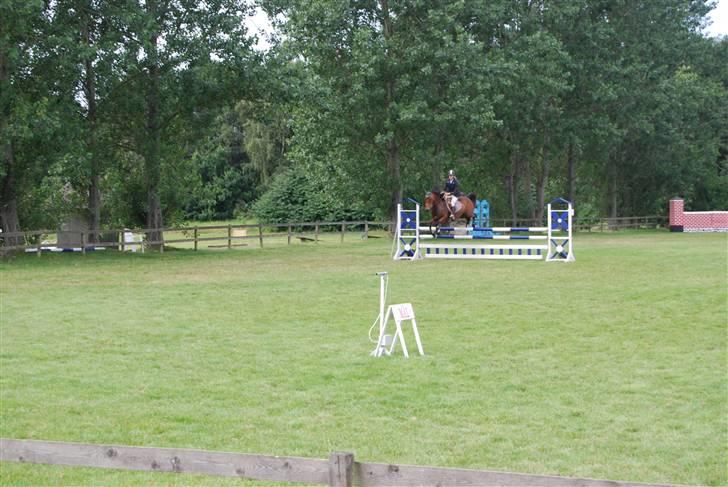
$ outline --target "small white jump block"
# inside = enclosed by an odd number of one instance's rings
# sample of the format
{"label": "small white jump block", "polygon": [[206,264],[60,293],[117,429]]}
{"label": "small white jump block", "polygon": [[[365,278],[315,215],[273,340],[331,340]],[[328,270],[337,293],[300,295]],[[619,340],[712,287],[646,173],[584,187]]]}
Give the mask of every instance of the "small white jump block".
{"label": "small white jump block", "polygon": [[[383,355],[392,355],[399,340],[401,344],[402,350],[405,358],[409,358],[408,352],[402,329],[403,322],[407,321],[411,321],[414,336],[416,341],[419,354],[424,355],[420,337],[418,331],[413,308],[411,303],[389,305],[381,327],[377,347],[374,352],[374,357],[380,357]],[[395,326],[396,327],[394,336],[385,334],[390,315],[394,318]]]}

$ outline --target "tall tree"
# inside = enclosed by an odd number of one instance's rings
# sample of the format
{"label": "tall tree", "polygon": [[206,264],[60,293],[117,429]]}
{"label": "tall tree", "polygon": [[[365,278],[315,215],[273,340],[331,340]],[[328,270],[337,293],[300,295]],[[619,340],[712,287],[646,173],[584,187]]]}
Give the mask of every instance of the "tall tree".
{"label": "tall tree", "polygon": [[244,0],[212,0],[205,2],[190,0],[149,0],[142,2],[126,2],[124,11],[119,13],[119,21],[123,24],[124,89],[118,91],[117,101],[122,113],[117,125],[132,145],[128,147],[142,158],[147,199],[146,227],[151,229],[147,237],[154,242],[161,241],[161,234],[157,229],[163,228],[163,170],[166,163],[173,164],[175,158],[185,157],[185,143],[176,139],[188,119],[195,114],[199,123],[206,110],[228,101],[246,85],[246,72],[251,61],[250,40],[246,35],[244,19],[249,7]]}
{"label": "tall tree", "polygon": [[[55,51],[56,40],[52,34],[49,5],[41,1],[10,1],[0,3],[0,17],[4,20],[0,26],[0,142],[2,149],[2,165],[0,169],[0,222],[4,233],[18,232],[21,227],[20,215],[22,208],[20,197],[38,186],[47,166],[58,130],[62,125],[58,123],[59,116],[58,95],[61,90],[58,85],[59,73]],[[7,237],[6,246],[21,242],[17,237]]]}
{"label": "tall tree", "polygon": [[428,5],[411,2],[370,1],[306,2],[295,0],[275,0],[264,3],[271,14],[283,13],[286,20],[282,27],[286,35],[286,47],[292,59],[300,59],[309,80],[302,96],[302,108],[294,121],[294,154],[304,153],[309,163],[328,165],[333,161],[345,168],[340,172],[360,186],[365,180],[369,195],[360,194],[391,215],[405,192],[432,185],[438,174],[442,177],[446,166],[465,159],[484,143],[485,129],[494,124],[486,66],[482,61],[480,44],[456,21],[463,11],[463,4]]}

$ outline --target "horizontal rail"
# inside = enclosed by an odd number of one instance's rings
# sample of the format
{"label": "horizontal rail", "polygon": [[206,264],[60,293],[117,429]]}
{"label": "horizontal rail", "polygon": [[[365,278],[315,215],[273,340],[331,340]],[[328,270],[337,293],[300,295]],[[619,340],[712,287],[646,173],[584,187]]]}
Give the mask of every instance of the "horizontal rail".
{"label": "horizontal rail", "polygon": [[[390,226],[393,222],[371,221],[346,221],[344,222],[308,222],[265,224],[244,224],[173,227],[156,229],[152,228],[132,228],[88,230],[83,232],[89,235],[94,235],[123,232],[140,233],[169,232],[177,232],[217,230],[256,228],[280,228],[308,226],[312,227],[319,226],[359,226],[367,224],[371,226],[384,227]],[[620,226],[624,224],[652,224],[668,222],[668,216],[648,216],[644,217],[618,217],[614,218],[582,217],[573,217],[573,226],[590,224],[595,225],[605,224],[612,226]],[[60,229],[46,229],[44,230],[35,230],[8,232],[0,233],[0,237],[5,238],[34,236],[61,233]],[[477,230],[508,231],[517,231],[514,229],[520,227],[529,228],[529,231],[547,231],[545,230],[536,230],[540,227],[524,227],[522,223],[543,223],[543,221],[535,220],[520,220],[515,220],[521,225],[485,227]],[[491,219],[491,221],[509,222],[514,220],[509,219]],[[440,227],[449,231],[455,227]],[[80,233],[71,230],[70,233]],[[422,227],[422,229],[429,229],[429,227]]]}
{"label": "horizontal rail", "polygon": [[[227,241],[227,245],[207,245],[208,248],[235,247],[247,246],[233,243],[234,240],[258,240],[262,248],[265,239],[276,238],[288,238],[288,244],[294,238],[305,240],[318,240],[324,235],[340,235],[342,243],[347,232],[363,232],[364,238],[368,237],[370,229],[380,227],[391,227],[391,222],[361,221],[340,221],[336,222],[304,222],[277,224],[247,224],[173,227],[156,229],[143,228],[139,229],[114,229],[53,231],[47,230],[39,230],[24,232],[0,233],[0,252],[23,250],[36,253],[40,256],[45,251],[81,251],[92,250],[92,246],[124,249],[133,249],[137,246],[158,246],[161,251],[164,245],[184,243],[193,243],[196,251],[200,242]],[[59,244],[42,243],[43,235],[56,235],[62,233],[76,235],[73,243],[67,241]],[[138,240],[127,241],[125,237],[128,233],[144,236]],[[113,241],[96,242],[100,237],[107,241],[110,235],[118,235]],[[218,235],[204,237],[206,231],[218,231]],[[240,235],[239,230],[256,229],[248,234]]]}
{"label": "horizontal rail", "polygon": [[472,227],[437,227],[422,226],[418,227],[420,231],[432,231],[433,229],[439,231],[476,231],[499,232],[547,232],[549,228],[545,227]]}
{"label": "horizontal rail", "polygon": [[173,448],[162,448],[70,443],[32,440],[0,439],[0,461],[107,468],[143,471],[154,471],[201,474],[283,482],[331,485],[350,487],[355,484],[364,487],[401,487],[419,485],[438,485],[496,487],[669,487],[664,484],[652,484],[501,472],[497,471],[356,462],[350,453],[331,453],[329,460],[295,457],[271,456]]}
{"label": "horizontal rail", "polygon": [[420,248],[432,248],[449,249],[457,247],[457,248],[474,249],[501,249],[505,250],[514,249],[537,250],[545,250],[549,247],[546,245],[474,245],[460,244],[456,245],[444,244],[434,244],[426,243],[420,245]]}
{"label": "horizontal rail", "polygon": [[494,235],[490,236],[470,235],[420,235],[419,239],[446,240],[547,240],[547,235]]}

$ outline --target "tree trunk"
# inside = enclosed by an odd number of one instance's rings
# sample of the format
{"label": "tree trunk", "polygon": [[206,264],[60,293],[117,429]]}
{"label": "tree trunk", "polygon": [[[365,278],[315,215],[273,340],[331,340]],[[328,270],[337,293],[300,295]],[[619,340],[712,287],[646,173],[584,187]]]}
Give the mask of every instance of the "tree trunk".
{"label": "tree trunk", "polygon": [[523,175],[523,184],[524,194],[526,198],[527,206],[527,212],[528,218],[532,219],[535,218],[535,211],[534,204],[532,196],[532,173],[531,166],[529,160],[525,159],[521,159],[519,166],[521,166]]}
{"label": "tree trunk", "polygon": [[431,188],[427,188],[428,191],[435,188],[440,189],[442,182],[443,175],[442,174],[442,167],[440,162],[444,148],[444,136],[441,131],[438,131],[437,142],[435,145],[431,167],[431,171],[432,184]]}
{"label": "tree trunk", "polygon": [[399,147],[396,140],[392,138],[387,145],[387,163],[391,184],[391,206],[390,215],[396,219],[396,213],[397,205],[401,202],[403,194],[402,193],[400,169],[400,160]]}
{"label": "tree trunk", "polygon": [[515,154],[511,154],[511,169],[507,179],[510,207],[511,211],[512,223],[513,227],[517,225],[517,211],[518,207],[517,202],[517,185],[518,161],[519,157]]}
{"label": "tree trunk", "polygon": [[[87,147],[91,158],[90,163],[90,176],[88,190],[89,242],[94,243],[99,242],[100,218],[100,207],[101,203],[100,192],[100,170],[101,166],[97,149],[97,107],[95,83],[95,71],[91,59],[86,59],[85,63],[84,84],[84,94],[86,98],[88,108],[87,117],[88,132]],[[90,24],[92,19],[88,18],[82,27],[82,34],[84,42],[89,50],[91,45]]]}
{"label": "tree trunk", "polygon": [[537,206],[535,216],[535,221],[541,221],[544,215],[545,197],[545,192],[550,172],[550,131],[545,128],[542,149],[542,170],[537,179]]}
{"label": "tree trunk", "polygon": [[[162,208],[159,193],[159,186],[161,178],[160,157],[161,134],[159,106],[160,102],[160,70],[158,56],[158,33],[155,29],[151,34],[147,55],[149,81],[147,95],[147,108],[145,170],[148,200],[147,226],[150,230],[147,234],[148,241],[156,243],[151,244],[152,248],[158,249],[162,244],[163,235],[161,231],[163,227]],[[149,1],[148,6],[151,16],[157,21],[156,2]]]}
{"label": "tree trunk", "polygon": [[[17,203],[15,183],[15,178],[14,155],[12,143],[9,137],[3,143],[3,164],[5,167],[5,173],[0,180],[0,223],[3,233],[17,232],[20,231],[20,227],[17,208]],[[9,61],[6,48],[0,49],[0,87],[6,86],[9,68]],[[9,115],[8,105],[3,104],[3,111],[0,115],[0,134],[7,135],[6,128]],[[8,246],[21,245],[21,237],[4,237],[4,245]]]}
{"label": "tree trunk", "polygon": [[609,218],[617,218],[617,171],[616,162],[614,159],[610,159],[608,166],[608,191],[607,195],[608,199],[608,214]]}
{"label": "tree trunk", "polygon": [[[17,203],[15,183],[15,178],[14,157],[12,143],[8,140],[4,145],[3,156],[6,173],[2,179],[2,189],[0,204],[0,221],[3,233],[20,232],[20,227],[17,209]],[[5,237],[4,242],[4,246],[13,246],[22,244],[22,238],[17,236],[15,237]]]}
{"label": "tree trunk", "polygon": [[569,143],[567,149],[567,192],[568,194],[567,199],[575,206],[575,164],[574,147],[573,143]]}
{"label": "tree trunk", "polygon": [[[397,216],[396,213],[397,205],[401,202],[402,196],[402,190],[400,168],[400,153],[396,126],[387,144],[386,155],[386,160],[387,168],[390,179],[390,204],[389,213],[395,220]],[[389,62],[393,62],[392,58],[391,48],[389,42],[393,35],[393,26],[389,10],[388,0],[380,0],[380,4],[382,15],[383,34],[385,41],[385,55]],[[388,112],[394,102],[395,96],[395,79],[388,79],[386,82],[386,108]]]}

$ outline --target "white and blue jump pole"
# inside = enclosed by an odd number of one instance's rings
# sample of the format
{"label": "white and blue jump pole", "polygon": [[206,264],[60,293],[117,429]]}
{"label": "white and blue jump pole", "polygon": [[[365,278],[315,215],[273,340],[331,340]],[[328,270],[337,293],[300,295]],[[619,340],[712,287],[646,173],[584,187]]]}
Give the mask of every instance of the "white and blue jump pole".
{"label": "white and blue jump pole", "polygon": [[[574,214],[573,206],[571,202],[562,198],[557,198],[549,203],[547,208],[548,222],[548,252],[546,258],[546,262],[575,262],[575,257],[573,250],[572,227],[572,221]],[[561,209],[554,209],[552,205],[558,205],[562,207]]]}
{"label": "white and blue jump pole", "polygon": [[401,203],[398,204],[397,215],[397,228],[396,232],[397,244],[397,248],[394,256],[394,260],[414,260],[420,257],[419,253],[420,223],[419,217],[420,211],[419,205],[415,200],[407,200],[415,204],[415,210],[404,210]]}

